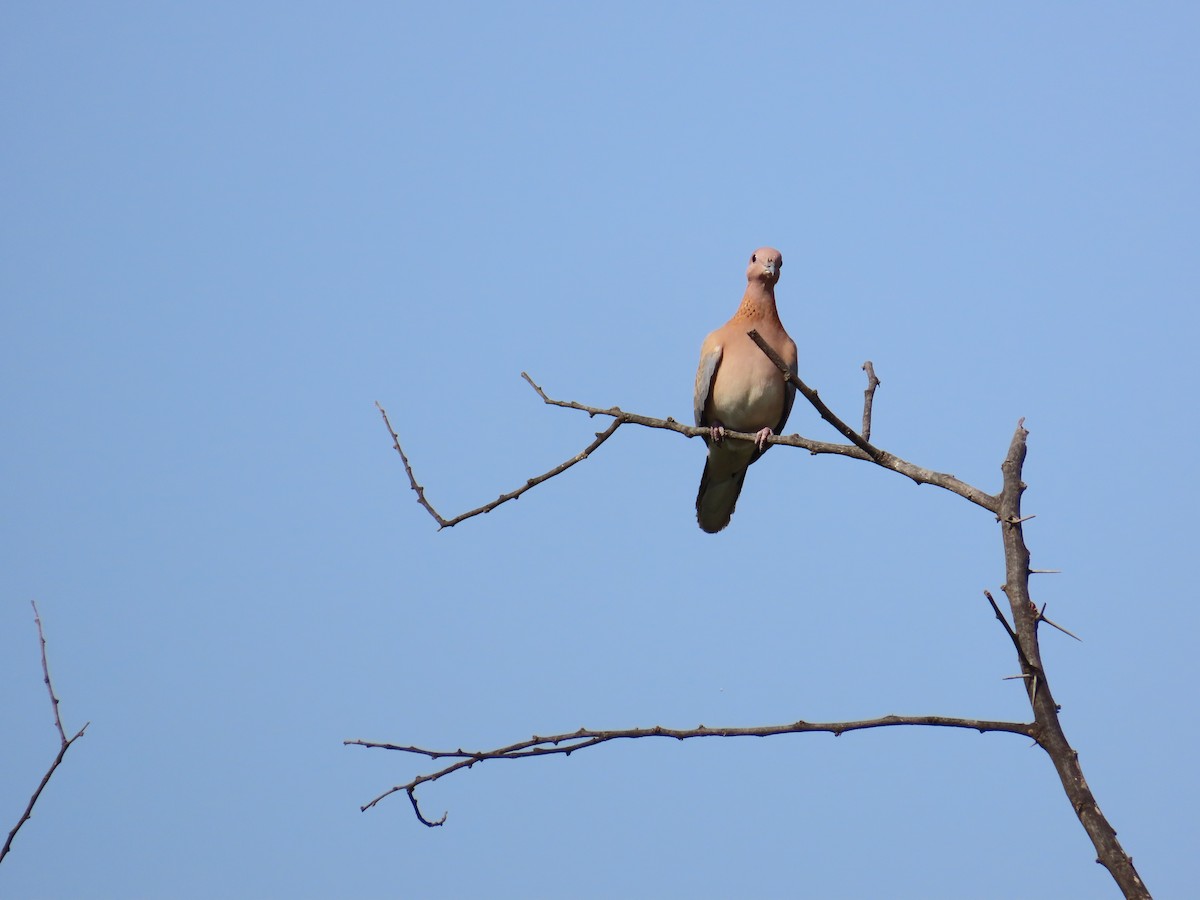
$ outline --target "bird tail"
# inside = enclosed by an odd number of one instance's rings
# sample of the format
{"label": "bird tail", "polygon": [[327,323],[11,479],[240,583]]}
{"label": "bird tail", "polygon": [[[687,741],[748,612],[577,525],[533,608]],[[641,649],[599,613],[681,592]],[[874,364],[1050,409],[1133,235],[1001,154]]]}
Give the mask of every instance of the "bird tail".
{"label": "bird tail", "polygon": [[733,473],[719,477],[713,477],[711,459],[706,462],[696,501],[697,520],[701,529],[708,533],[717,533],[729,524],[745,479],[747,468],[743,467]]}

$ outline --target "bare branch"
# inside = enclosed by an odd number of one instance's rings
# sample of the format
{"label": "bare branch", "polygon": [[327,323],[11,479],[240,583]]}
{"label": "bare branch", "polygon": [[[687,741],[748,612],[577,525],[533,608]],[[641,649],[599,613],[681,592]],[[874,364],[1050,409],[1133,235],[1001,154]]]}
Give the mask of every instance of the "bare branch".
{"label": "bare branch", "polygon": [[71,745],[83,735],[90,722],[85,724],[74,736],[68,739],[63,727],[59,711],[59,701],[54,691],[48,668],[45,638],[39,612],[35,601],[31,600],[40,643],[42,668],[45,682],[50,698],[57,730],[60,736],[60,748],[55,758],[31,797],[20,819],[9,833],[6,841],[0,851],[0,862],[9,854],[15,835],[31,817],[34,806]]}
{"label": "bare branch", "polygon": [[1037,739],[1036,727],[1032,724],[938,716],[907,716],[889,715],[873,719],[841,722],[814,723],[801,720],[788,724],[764,726],[712,728],[700,725],[693,729],[676,729],[660,727],[597,731],[581,728],[574,732],[545,736],[535,735],[529,739],[491,750],[466,751],[461,749],[446,751],[361,740],[346,740],[343,744],[402,752],[436,759],[455,759],[454,763],[432,773],[420,776],[405,784],[392,787],[361,807],[364,812],[394,793],[406,792],[420,821],[431,828],[445,823],[446,815],[435,821],[428,820],[421,812],[415,794],[416,788],[486,760],[532,758],[553,755],[566,755],[615,740],[662,737],[680,740],[705,737],[763,737],[793,733],[827,732],[837,736],[852,731],[895,726],[923,726],[967,729],[981,732],[1007,732]]}
{"label": "bare branch", "polygon": [[877,378],[872,361],[866,360],[861,368],[867,373],[868,385],[864,392],[864,400],[862,434],[864,440],[870,441],[873,401],[875,390],[882,382]]}
{"label": "bare branch", "polygon": [[[613,417],[624,423],[640,425],[646,427],[672,431],[689,438],[709,436],[710,432],[709,428],[690,426],[679,422],[670,417],[662,419],[624,411],[618,407],[601,408],[590,406],[573,401],[560,400],[549,397],[541,387],[525,372],[521,372],[521,376],[530,386],[545,404],[585,412],[591,417],[599,415]],[[834,453],[845,448],[840,445],[817,442],[808,442],[811,446],[799,444],[814,453]],[[756,434],[727,430],[724,437],[738,440],[756,440]],[[772,443],[781,441],[776,437]]]}
{"label": "bare branch", "polygon": [[[599,415],[612,417],[615,421],[605,432],[597,433],[597,439],[576,456],[545,473],[530,479],[521,487],[489,503],[449,519],[444,518],[426,498],[423,486],[417,483],[413,470],[383,407],[376,402],[418,501],[442,528],[451,527],[466,519],[490,511],[585,459],[616,431],[620,424],[631,424],[671,431],[689,438],[709,436],[709,429],[685,425],[669,417],[662,419],[625,411],[617,407],[602,408],[551,398],[523,371],[522,377],[546,404],[581,411],[593,417]],[[814,455],[834,455],[870,461],[907,477],[919,484],[930,484],[952,492],[994,513],[998,510],[998,495],[991,495],[950,475],[923,468],[872,446],[872,455],[858,446],[817,441],[793,434],[767,437],[767,443],[802,448]],[[757,434],[726,430],[725,439],[755,441]],[[871,446],[829,412],[832,418],[863,444]],[[816,398],[816,394],[805,386],[804,390]],[[820,409],[829,410],[817,399]]]}
{"label": "bare branch", "polygon": [[1031,517],[1021,515],[1021,497],[1026,486],[1021,480],[1028,433],[1022,419],[1018,423],[1002,468],[1003,484],[997,516],[1000,521],[1006,568],[1005,592],[1009,600],[1019,647],[1022,669],[1037,728],[1038,742],[1051,758],[1072,807],[1096,849],[1098,862],[1106,867],[1127,898],[1149,898],[1150,894],[1116,837],[1116,832],[1101,811],[1084,777],[1076,752],[1070,745],[1061,726],[1058,706],[1051,692],[1041,660],[1037,626],[1041,615],[1029,595],[1030,554],[1023,538],[1022,524]]}
{"label": "bare branch", "polygon": [[439,529],[451,527],[466,519],[488,512],[506,502],[516,499],[535,486],[565,471],[586,458],[615,432],[622,422],[619,418],[604,431],[596,434],[596,439],[577,455],[557,466],[547,472],[529,479],[523,486],[509,493],[501,495],[494,501],[449,519],[443,518],[425,497],[424,488],[417,483],[412,468],[383,407],[377,401],[376,404],[393,439],[394,447],[401,458],[412,488],[417,495],[418,501],[439,524]]}
{"label": "bare branch", "polygon": [[863,436],[858,434],[832,412],[819,397],[818,392],[808,387],[786,364],[776,351],[753,329],[748,335],[782,372],[787,380],[795,386],[825,420],[851,441],[859,452],[845,454],[868,460],[904,475],[919,483],[932,484],[957,494],[974,503],[995,513],[998,507],[999,497],[987,494],[949,474],[935,472],[916,466],[874,446]]}

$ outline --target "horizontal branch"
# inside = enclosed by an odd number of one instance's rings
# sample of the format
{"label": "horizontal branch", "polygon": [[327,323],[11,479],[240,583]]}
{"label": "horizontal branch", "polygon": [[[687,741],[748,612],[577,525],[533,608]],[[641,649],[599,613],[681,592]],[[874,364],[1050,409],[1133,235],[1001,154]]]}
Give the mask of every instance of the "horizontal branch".
{"label": "horizontal branch", "polygon": [[[999,507],[999,495],[991,495],[949,474],[941,473],[916,465],[869,444],[833,415],[821,401],[817,411],[824,410],[837,421],[838,425],[858,437],[860,442],[870,448],[870,452],[854,444],[840,444],[814,440],[795,434],[783,436],[773,435],[765,439],[768,444],[796,447],[807,450],[814,455],[837,455],[871,462],[905,476],[919,484],[931,484],[959,495],[995,514]],[[603,408],[589,406],[581,403],[551,398],[523,371],[522,376],[546,404],[585,412],[590,416],[602,415],[614,417],[621,422],[672,431],[689,438],[710,436],[710,428],[684,425],[671,418],[660,419],[628,412],[617,407]],[[756,434],[726,430],[723,435],[725,439],[754,441],[758,439]],[[804,386],[815,398],[817,393]]]}
{"label": "horizontal branch", "polygon": [[889,715],[873,719],[838,722],[816,723],[801,720],[787,724],[760,726],[713,728],[701,725],[693,729],[674,729],[661,726],[599,731],[582,728],[574,732],[544,736],[535,735],[529,739],[491,750],[469,751],[460,749],[448,751],[355,739],[347,740],[343,744],[408,753],[435,759],[453,759],[457,761],[435,772],[420,776],[405,784],[392,787],[361,807],[364,812],[392,794],[403,791],[407,793],[418,819],[429,827],[441,826],[446,820],[445,813],[439,820],[429,820],[421,812],[415,794],[416,788],[486,760],[535,758],[551,755],[566,755],[615,740],[662,737],[680,740],[708,737],[765,737],[785,734],[823,732],[838,735],[851,731],[900,726],[946,727],[987,732],[1006,732],[1037,739],[1036,726],[1032,724],[938,716],[905,716]]}
{"label": "horizontal branch", "polygon": [[[918,484],[930,484],[957,494],[995,514],[999,507],[999,495],[991,495],[949,474],[937,472],[914,464],[876,447],[837,417],[819,398],[818,394],[799,379],[757,333],[748,333],[827,421],[852,441],[848,445],[809,439],[798,434],[769,436],[766,443],[795,447],[809,451],[812,455],[837,455],[871,462],[909,478]],[[586,459],[624,423],[671,431],[689,438],[710,437],[710,429],[687,425],[670,418],[658,418],[625,411],[616,406],[603,408],[552,398],[523,371],[520,375],[546,404],[585,412],[592,417],[597,415],[611,417],[614,421],[605,431],[596,433],[595,440],[573,457],[546,472],[528,479],[522,486],[487,503],[450,518],[443,517],[426,497],[424,487],[417,482],[414,471],[384,408],[376,403],[419,503],[438,524],[439,529],[451,527],[469,518],[489,512]],[[868,373],[868,387],[865,392],[864,415],[864,431],[869,435],[871,405],[875,388],[880,383],[869,362],[863,366]],[[725,430],[725,439],[755,441],[760,439],[753,433]]]}

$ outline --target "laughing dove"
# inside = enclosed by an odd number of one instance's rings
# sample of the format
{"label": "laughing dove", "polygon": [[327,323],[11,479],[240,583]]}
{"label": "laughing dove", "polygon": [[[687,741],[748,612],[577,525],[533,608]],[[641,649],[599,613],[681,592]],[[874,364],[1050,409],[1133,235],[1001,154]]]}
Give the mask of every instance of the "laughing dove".
{"label": "laughing dove", "polygon": [[[746,273],[748,284],[740,306],[728,323],[709,334],[703,343],[695,382],[694,409],[696,426],[709,428],[708,455],[696,502],[697,520],[703,532],[717,533],[729,524],[748,469],[768,448],[766,438],[783,430],[794,402],[795,389],[746,333],[754,328],[794,371],[797,363],[797,349],[778,317],[774,292],[782,264],[781,253],[773,248],[760,248],[752,254]],[[725,429],[756,434],[756,441],[723,440]]]}

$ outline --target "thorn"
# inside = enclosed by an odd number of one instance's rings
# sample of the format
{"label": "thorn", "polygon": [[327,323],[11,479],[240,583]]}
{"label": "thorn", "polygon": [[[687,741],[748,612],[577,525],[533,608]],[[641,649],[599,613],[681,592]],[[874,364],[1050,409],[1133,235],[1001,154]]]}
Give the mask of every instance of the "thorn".
{"label": "thorn", "polygon": [[1047,569],[1035,569],[1031,568],[1027,570],[1029,574],[1061,574],[1063,570]]}
{"label": "thorn", "polygon": [[1083,640],[1067,629],[1061,626],[1039,613],[1038,616],[1038,620],[1043,621],[1050,625],[1054,628],[1071,637],[1080,642]]}

